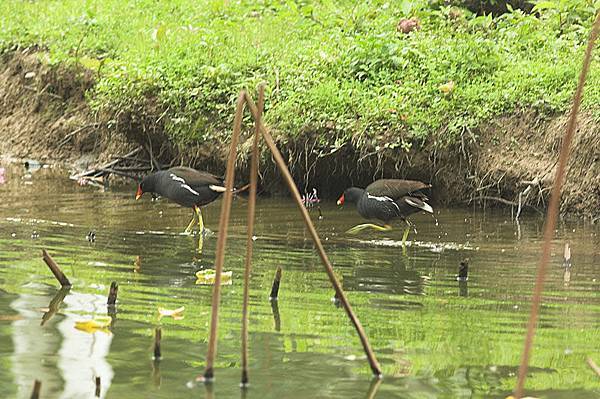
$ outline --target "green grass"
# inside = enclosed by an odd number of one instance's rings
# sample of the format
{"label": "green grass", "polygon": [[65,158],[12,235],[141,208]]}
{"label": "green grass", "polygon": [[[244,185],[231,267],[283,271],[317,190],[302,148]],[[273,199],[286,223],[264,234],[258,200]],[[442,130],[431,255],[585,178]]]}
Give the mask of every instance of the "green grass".
{"label": "green grass", "polygon": [[[0,49],[7,51],[17,44],[24,46],[38,45],[48,50],[46,63],[79,65],[97,71],[97,83],[88,98],[93,107],[110,117],[128,111],[155,120],[166,110],[162,122],[167,133],[177,144],[219,142],[229,133],[235,98],[241,88],[254,89],[259,82],[268,81],[267,120],[283,142],[316,135],[318,152],[327,153],[349,142],[362,152],[384,148],[408,150],[428,142],[441,146],[455,142],[462,132],[500,115],[522,108],[534,109],[546,116],[566,111],[576,84],[586,40],[599,1],[567,0],[539,3],[541,16],[524,15],[520,10],[493,18],[419,1],[268,1],[179,0],[164,2],[149,0],[107,0],[102,2],[71,0],[32,2],[4,0],[0,4]],[[584,107],[597,110],[600,99],[600,70],[596,55],[586,90]],[[397,21],[406,16],[418,16],[422,28],[407,35],[396,32]],[[452,80],[455,85],[453,92],[444,95],[438,87]]]}

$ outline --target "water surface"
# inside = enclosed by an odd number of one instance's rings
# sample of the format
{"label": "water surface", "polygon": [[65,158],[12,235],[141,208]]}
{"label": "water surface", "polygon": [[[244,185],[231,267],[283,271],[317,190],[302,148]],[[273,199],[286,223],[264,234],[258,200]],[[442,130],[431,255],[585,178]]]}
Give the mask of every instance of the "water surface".
{"label": "water surface", "polygon": [[[246,200],[235,199],[224,269],[233,271],[233,285],[223,287],[216,379],[210,391],[193,380],[203,372],[210,316],[211,286],[196,285],[196,271],[213,267],[220,200],[205,209],[205,225],[216,233],[205,240],[201,255],[196,251],[198,237],[181,235],[192,213],[166,201],[134,200],[134,185],[116,187],[104,192],[92,187],[79,187],[61,170],[43,169],[30,174],[18,167],[10,167],[0,193],[0,398],[28,398],[35,378],[42,380],[42,398],[93,398],[95,376],[101,377],[103,398],[170,398],[175,397],[240,398],[439,398],[506,397],[514,386],[542,235],[542,219],[532,214],[515,224],[508,213],[463,209],[436,209],[437,222],[427,214],[413,217],[419,233],[410,235],[411,245],[404,255],[400,246],[402,226],[389,232],[365,232],[357,237],[343,232],[361,221],[353,208],[339,209],[332,203],[322,203],[323,221],[311,214],[348,297],[365,328],[386,376],[380,385],[374,384],[357,337],[343,311],[330,300],[334,294],[293,203],[287,199],[258,199],[255,251],[251,289],[250,344],[250,388],[246,393],[239,390],[241,295],[245,248]],[[545,398],[600,398],[600,382],[584,361],[589,355],[600,364],[600,228],[569,220],[558,227],[528,382],[528,394]],[[120,283],[118,304],[110,330],[88,333],[74,328],[75,321],[107,314],[106,297],[111,280]],[[74,284],[69,292],[61,291],[39,255],[46,247]],[[284,268],[279,302],[274,305],[267,300],[276,266]],[[160,325],[163,331],[162,360],[154,363],[151,348],[154,329]],[[573,253],[570,277],[562,269],[562,245],[570,241]],[[462,284],[455,280],[459,262],[468,256],[470,264],[469,282]],[[184,319],[158,318],[158,307],[172,309],[185,305]],[[64,296],[64,300],[52,318],[46,312]],[[94,244],[85,238],[91,230],[97,235]],[[142,261],[139,270],[133,263],[139,255]]]}

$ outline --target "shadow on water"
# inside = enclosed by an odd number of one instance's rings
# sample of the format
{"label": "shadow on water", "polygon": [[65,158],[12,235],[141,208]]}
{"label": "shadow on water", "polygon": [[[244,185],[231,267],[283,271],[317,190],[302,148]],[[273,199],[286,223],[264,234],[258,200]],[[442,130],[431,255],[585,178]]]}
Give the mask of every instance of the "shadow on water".
{"label": "shadow on water", "polygon": [[[204,368],[213,287],[196,284],[195,272],[214,267],[219,202],[205,209],[205,225],[216,233],[203,239],[202,253],[198,253],[198,237],[180,235],[189,220],[189,211],[164,201],[133,201],[134,187],[122,186],[103,193],[91,187],[79,187],[50,168],[27,173],[15,168],[7,171],[5,184],[0,185],[0,316],[0,397],[29,397],[34,378],[42,380],[42,397],[90,397],[95,389],[95,377],[101,377],[101,397],[154,398],[189,397],[240,398],[439,398],[506,397],[515,381],[540,245],[542,219],[524,215],[516,226],[508,214],[457,209],[440,209],[436,221],[424,214],[412,217],[418,232],[411,234],[405,255],[400,247],[402,228],[382,233],[369,232],[355,238],[343,233],[360,220],[355,211],[321,202],[322,220],[312,213],[335,270],[377,353],[386,379],[373,382],[358,341],[343,311],[330,303],[334,293],[294,206],[287,200],[259,199],[250,296],[250,389],[239,391],[240,313],[244,257],[246,201],[235,200],[224,270],[232,272],[232,284],[223,287],[217,378],[210,391],[202,384],[189,384]],[[557,233],[555,266],[549,274],[529,383],[532,395],[550,398],[600,398],[596,376],[587,369],[586,356],[600,359],[600,312],[599,227],[575,221],[562,224]],[[47,248],[74,285],[71,290],[60,290],[39,257],[40,249]],[[113,318],[109,329],[88,332],[74,329],[75,321],[108,315]],[[284,268],[278,301],[268,301],[274,270]],[[152,346],[155,328],[162,328],[161,360],[152,360]],[[111,281],[119,283],[118,306],[107,307],[106,298]],[[573,253],[567,277],[562,262],[562,246],[569,240]],[[469,257],[469,281],[456,281],[460,261]],[[184,307],[183,318],[158,317],[158,308],[173,309]]]}

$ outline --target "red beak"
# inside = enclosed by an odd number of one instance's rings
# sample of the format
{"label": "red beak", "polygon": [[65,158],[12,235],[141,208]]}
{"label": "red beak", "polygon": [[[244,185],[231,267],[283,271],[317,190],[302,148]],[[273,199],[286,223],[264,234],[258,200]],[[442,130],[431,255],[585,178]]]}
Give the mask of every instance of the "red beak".
{"label": "red beak", "polygon": [[337,205],[343,205],[345,200],[344,198],[344,194],[342,194],[337,201]]}
{"label": "red beak", "polygon": [[135,198],[137,200],[142,196],[143,192],[141,188],[141,185],[138,185],[138,187]]}

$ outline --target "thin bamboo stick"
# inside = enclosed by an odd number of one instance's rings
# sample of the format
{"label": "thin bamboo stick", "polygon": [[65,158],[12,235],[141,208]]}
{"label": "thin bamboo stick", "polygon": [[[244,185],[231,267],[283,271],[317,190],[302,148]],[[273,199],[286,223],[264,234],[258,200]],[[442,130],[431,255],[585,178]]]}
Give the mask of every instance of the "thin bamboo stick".
{"label": "thin bamboo stick", "polygon": [[219,233],[216,248],[215,273],[215,280],[213,289],[210,330],[206,362],[206,367],[204,375],[205,381],[211,381],[214,377],[214,371],[213,366],[217,348],[218,321],[218,317],[221,289],[221,277],[224,261],[224,254],[230,213],[233,194],[233,187],[235,172],[235,163],[245,101],[246,94],[243,90],[238,97],[236,105],[233,133],[227,165],[225,181],[226,190],[224,196],[221,209],[219,226]]}
{"label": "thin bamboo stick", "polygon": [[561,190],[570,153],[570,147],[575,132],[577,115],[581,103],[584,86],[591,60],[593,47],[600,30],[600,12],[598,12],[589,38],[579,79],[559,157],[559,161],[548,207],[544,232],[544,240],[541,257],[538,266],[535,286],[532,298],[532,304],[518,376],[517,384],[515,390],[515,397],[518,399],[522,397],[536,328],[547,266],[550,258],[551,246],[559,210]]}
{"label": "thin bamboo stick", "polygon": [[[298,206],[307,228],[312,238],[333,287],[340,299],[348,316],[355,328],[358,334],[372,371],[375,376],[380,377],[382,374],[380,366],[370,345],[368,339],[362,326],[346,297],[334,273],[332,265],[329,260],[308,213],[302,202],[300,194],[287,167],[285,162],[272,137],[261,121],[260,128],[264,138],[286,182],[294,200]],[[250,96],[246,94],[246,103],[256,121],[260,112]]]}
{"label": "thin bamboo stick", "polygon": [[261,84],[258,89],[258,115],[255,121],[255,129],[250,168],[250,185],[248,203],[247,230],[246,251],[246,257],[244,275],[243,302],[242,313],[242,330],[241,334],[242,344],[242,365],[241,386],[246,387],[249,381],[248,376],[248,332],[249,282],[252,262],[255,213],[258,173],[258,148],[260,133],[260,126],[264,104],[264,84]]}

